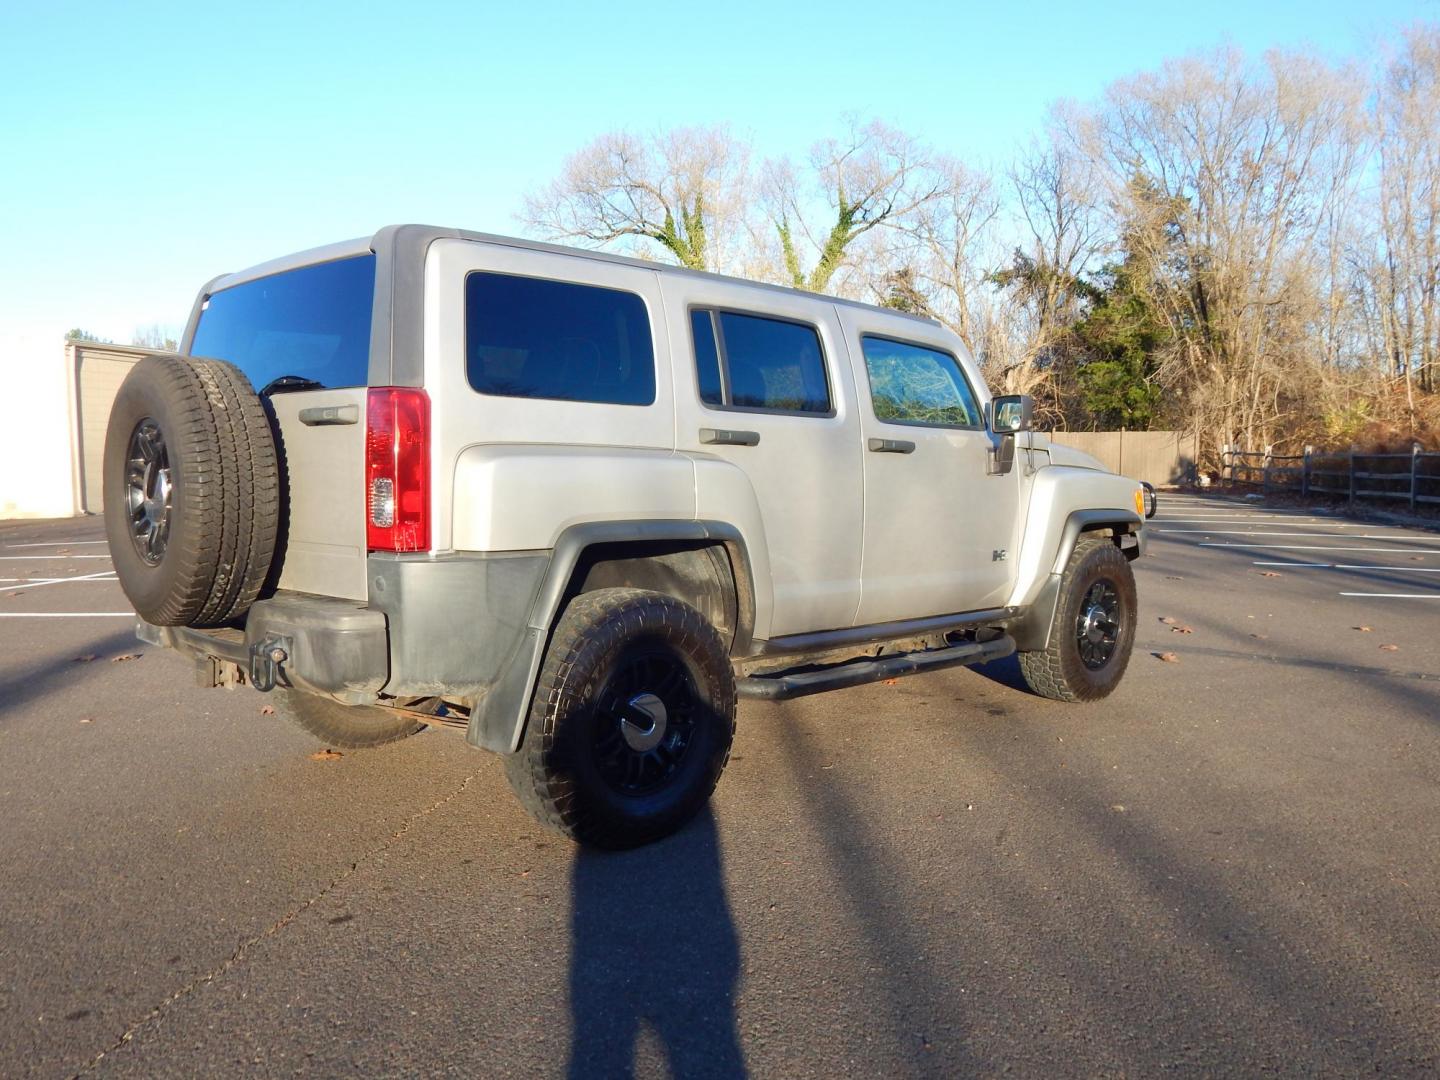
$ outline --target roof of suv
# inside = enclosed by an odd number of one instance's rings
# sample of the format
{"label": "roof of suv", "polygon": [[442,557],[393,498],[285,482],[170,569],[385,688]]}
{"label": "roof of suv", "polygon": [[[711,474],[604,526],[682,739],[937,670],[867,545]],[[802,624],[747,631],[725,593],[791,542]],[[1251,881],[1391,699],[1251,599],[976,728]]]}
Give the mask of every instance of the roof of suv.
{"label": "roof of suv", "polygon": [[301,251],[215,278],[204,289],[205,295],[252,280],[303,266],[392,249],[402,237],[407,246],[427,247],[431,241],[444,238],[464,239],[509,247],[587,258],[593,260],[648,269],[656,272],[729,282],[790,295],[812,295],[827,301],[918,321],[930,325],[937,325],[936,319],[895,309],[820,293],[809,294],[792,287],[702,271],[590,249],[577,248],[500,235],[430,226],[410,224],[386,226],[370,237],[362,237]]}

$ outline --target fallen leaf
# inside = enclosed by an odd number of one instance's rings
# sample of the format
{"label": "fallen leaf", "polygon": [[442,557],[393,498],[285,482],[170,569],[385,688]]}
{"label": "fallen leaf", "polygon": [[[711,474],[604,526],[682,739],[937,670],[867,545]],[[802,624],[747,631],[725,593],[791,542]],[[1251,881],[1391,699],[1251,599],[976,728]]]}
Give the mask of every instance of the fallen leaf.
{"label": "fallen leaf", "polygon": [[1122,813],[1126,811],[1126,807],[1122,804],[1114,804],[1110,807],[1113,811]]}
{"label": "fallen leaf", "polygon": [[1170,575],[1166,575],[1166,580],[1184,580],[1183,576]]}
{"label": "fallen leaf", "polygon": [[1384,644],[1379,646],[1380,650],[1393,652],[1399,650],[1399,646],[1394,644]]}
{"label": "fallen leaf", "polygon": [[1259,639],[1263,640],[1268,638],[1268,635],[1257,633],[1251,633],[1249,636],[1252,638]]}
{"label": "fallen leaf", "polygon": [[1364,632],[1372,632],[1372,627],[1365,625],[1361,625],[1351,628],[1357,631]]}
{"label": "fallen leaf", "polygon": [[883,685],[890,686],[896,685],[900,681],[896,678],[891,678],[883,681]]}
{"label": "fallen leaf", "polygon": [[58,555],[66,555],[72,553],[72,549],[68,548],[61,548],[55,553]]}
{"label": "fallen leaf", "polygon": [[276,710],[272,705],[265,705],[260,708],[260,714],[268,716],[270,715],[274,715]]}
{"label": "fallen leaf", "polygon": [[96,658],[96,654],[82,654],[72,658],[72,662],[83,663],[94,661]]}
{"label": "fallen leaf", "polygon": [[331,761],[340,759],[344,755],[340,752],[327,748],[309,755],[311,760],[322,761]]}
{"label": "fallen leaf", "polygon": [[1178,620],[1167,616],[1158,618],[1162,624],[1173,626],[1178,624]]}
{"label": "fallen leaf", "polygon": [[1279,572],[1271,571],[1260,571],[1260,576],[1275,578],[1282,576]]}
{"label": "fallen leaf", "polygon": [[1163,652],[1154,654],[1156,657],[1162,661],[1170,663],[1175,663],[1179,662],[1179,657],[1174,652]]}
{"label": "fallen leaf", "polygon": [[78,721],[82,724],[89,724],[93,722],[92,718],[83,718]]}
{"label": "fallen leaf", "polygon": [[1411,556],[1409,561],[1424,561],[1425,556]]}
{"label": "fallen leaf", "polygon": [[18,590],[7,594],[11,597],[17,597],[23,594]]}
{"label": "fallen leaf", "polygon": [[111,659],[111,663],[116,663],[132,661],[141,659],[144,654],[122,654]]}
{"label": "fallen leaf", "polygon": [[1191,634],[1195,631],[1191,627],[1184,625],[1177,624],[1171,626],[1171,633]]}

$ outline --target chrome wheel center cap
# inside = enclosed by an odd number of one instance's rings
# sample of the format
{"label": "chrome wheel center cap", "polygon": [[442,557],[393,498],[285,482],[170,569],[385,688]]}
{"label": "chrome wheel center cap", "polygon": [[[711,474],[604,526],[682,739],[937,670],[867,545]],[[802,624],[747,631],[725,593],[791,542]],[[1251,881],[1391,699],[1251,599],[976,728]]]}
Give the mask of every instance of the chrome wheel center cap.
{"label": "chrome wheel center cap", "polygon": [[643,692],[632,697],[627,704],[626,713],[620,720],[621,731],[628,746],[636,752],[646,752],[658,745],[665,733],[668,717],[665,705],[659,697],[649,692]]}
{"label": "chrome wheel center cap", "polygon": [[1083,632],[1086,638],[1092,642],[1099,643],[1104,639],[1104,628],[1105,612],[1097,605],[1089,608],[1085,614]]}

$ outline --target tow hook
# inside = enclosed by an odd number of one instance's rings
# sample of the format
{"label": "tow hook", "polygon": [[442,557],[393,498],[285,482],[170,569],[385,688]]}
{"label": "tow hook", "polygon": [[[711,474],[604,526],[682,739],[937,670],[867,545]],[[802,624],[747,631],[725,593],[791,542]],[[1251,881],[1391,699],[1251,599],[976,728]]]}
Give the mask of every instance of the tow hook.
{"label": "tow hook", "polygon": [[288,686],[290,682],[285,677],[282,666],[289,658],[292,644],[289,638],[277,635],[268,635],[249,647],[249,681],[255,689],[267,692],[279,685]]}

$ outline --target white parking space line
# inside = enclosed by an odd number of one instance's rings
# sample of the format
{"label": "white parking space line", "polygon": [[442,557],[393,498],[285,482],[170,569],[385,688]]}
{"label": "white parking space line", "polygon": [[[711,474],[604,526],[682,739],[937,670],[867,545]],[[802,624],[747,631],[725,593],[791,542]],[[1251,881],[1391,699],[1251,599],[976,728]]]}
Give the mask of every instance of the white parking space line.
{"label": "white parking space line", "polygon": [[19,612],[0,612],[0,618],[80,618],[103,617],[124,617],[131,618],[135,617],[135,612],[37,612],[33,613]]}
{"label": "white parking space line", "polygon": [[1299,563],[1284,561],[1254,561],[1251,565],[1264,566],[1281,566],[1295,568],[1321,568],[1343,570],[1383,570],[1410,573],[1440,573],[1440,568],[1431,568],[1360,564],[1306,563]]}
{"label": "white parking space line", "polygon": [[7,548],[21,549],[26,548],[57,547],[90,546],[107,544],[107,541],[70,541],[68,542],[47,542],[25,543],[7,545]]}
{"label": "white parking space line", "polygon": [[1352,547],[1321,545],[1305,545],[1217,542],[1201,542],[1196,546],[1205,547],[1216,547],[1244,549],[1298,550],[1317,551],[1352,551],[1379,552],[1399,554],[1437,554],[1437,548]]}
{"label": "white parking space line", "polygon": [[1319,532],[1277,531],[1269,531],[1261,529],[1158,529],[1155,531],[1175,535],[1199,534],[1208,535],[1240,535],[1340,539],[1391,540],[1398,542],[1423,543],[1428,541],[1425,537],[1389,534],[1335,534]]}
{"label": "white parking space line", "polygon": [[108,554],[0,554],[0,562],[13,563],[28,561],[40,563],[62,563],[69,559],[109,559]]}
{"label": "white parking space line", "polygon": [[1427,599],[1440,599],[1440,592],[1436,592],[1420,594],[1402,593],[1341,592],[1339,592],[1339,595],[1349,597],[1380,598]]}
{"label": "white parking space line", "polygon": [[1277,526],[1298,526],[1354,529],[1368,527],[1361,523],[1339,523],[1322,519],[1271,519],[1252,516],[1246,517],[1203,518],[1191,517],[1178,518],[1161,515],[1151,520],[1157,523],[1166,524],[1184,524],[1271,523]]}
{"label": "white parking space line", "polygon": [[7,591],[14,592],[23,589],[78,582],[91,582],[116,581],[115,572],[111,570],[65,578],[50,578],[34,580],[28,583],[19,585]]}

